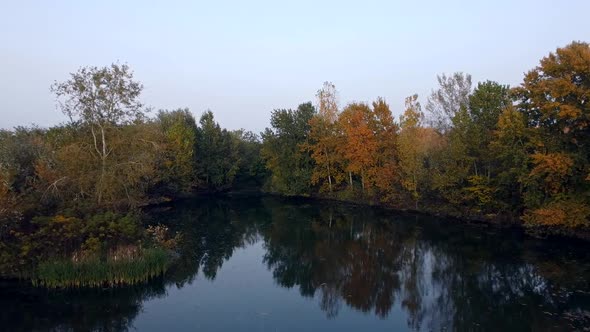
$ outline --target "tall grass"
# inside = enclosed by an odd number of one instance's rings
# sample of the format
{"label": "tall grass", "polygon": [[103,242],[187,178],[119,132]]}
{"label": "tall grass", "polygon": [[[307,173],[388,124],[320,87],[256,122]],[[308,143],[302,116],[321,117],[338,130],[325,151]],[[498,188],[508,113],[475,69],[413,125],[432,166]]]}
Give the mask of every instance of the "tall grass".
{"label": "tall grass", "polygon": [[77,262],[70,260],[56,260],[44,262],[38,265],[37,274],[33,279],[33,284],[53,288],[94,287],[106,286],[129,285],[140,283],[162,274],[167,270],[170,264],[171,258],[169,254],[165,249],[155,248],[142,249],[141,254],[135,257],[128,257],[121,259],[116,259],[108,258],[103,260],[95,258]]}

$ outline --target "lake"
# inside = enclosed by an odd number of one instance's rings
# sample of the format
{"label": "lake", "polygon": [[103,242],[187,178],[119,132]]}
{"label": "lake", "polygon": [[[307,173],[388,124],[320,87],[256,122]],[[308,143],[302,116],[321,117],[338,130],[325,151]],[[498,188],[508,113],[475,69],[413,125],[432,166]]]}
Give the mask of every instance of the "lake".
{"label": "lake", "polygon": [[548,243],[525,236],[518,231],[452,222],[430,217],[398,213],[382,209],[334,203],[272,197],[235,196],[223,198],[197,198],[154,209],[147,214],[147,222],[165,224],[183,235],[178,261],[168,273],[144,285],[111,289],[75,290],[48,290],[13,281],[0,281],[0,331],[94,331],[398,331],[409,330],[432,331],[565,331],[590,327],[590,248],[587,244],[571,241],[552,241]]}

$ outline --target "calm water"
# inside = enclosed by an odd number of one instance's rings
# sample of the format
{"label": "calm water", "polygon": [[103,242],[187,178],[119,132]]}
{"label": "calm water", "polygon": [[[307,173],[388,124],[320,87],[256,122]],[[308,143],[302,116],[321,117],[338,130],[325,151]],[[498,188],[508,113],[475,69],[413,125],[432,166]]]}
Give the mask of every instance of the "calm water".
{"label": "calm water", "polygon": [[590,328],[590,253],[588,246],[577,243],[546,244],[509,231],[495,231],[481,226],[457,225],[429,218],[396,214],[383,210],[342,205],[270,198],[251,198],[237,197],[232,199],[200,200],[188,201],[150,212],[150,222],[166,224],[184,234],[179,263],[165,276],[146,285],[129,288],[77,291],[49,291],[7,281],[0,283],[0,330],[11,331],[53,330],[102,331],[136,330],[141,331],[386,331],[421,330],[564,331]]}

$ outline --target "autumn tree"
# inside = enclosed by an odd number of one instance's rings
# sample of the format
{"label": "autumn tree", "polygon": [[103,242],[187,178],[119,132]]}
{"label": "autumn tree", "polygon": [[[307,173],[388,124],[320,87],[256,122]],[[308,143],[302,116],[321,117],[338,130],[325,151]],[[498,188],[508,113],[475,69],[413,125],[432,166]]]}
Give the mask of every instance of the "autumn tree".
{"label": "autumn tree", "polygon": [[418,202],[421,196],[423,180],[426,175],[425,162],[424,158],[428,148],[428,139],[426,138],[429,134],[426,128],[422,127],[424,116],[422,112],[420,103],[418,101],[418,95],[415,94],[406,98],[405,103],[405,111],[400,117],[400,133],[397,142],[397,148],[399,156],[399,164],[400,180],[402,188],[409,192],[415,203],[416,209],[418,206]]}
{"label": "autumn tree", "polygon": [[343,132],[343,143],[337,147],[341,152],[341,154],[347,161],[345,170],[349,173],[349,182],[352,189],[352,173],[360,176],[362,189],[364,192],[367,186],[371,186],[373,181],[367,179],[369,171],[373,169],[376,165],[377,141],[372,125],[374,123],[373,118],[373,113],[370,107],[363,103],[353,103],[345,107],[338,119],[338,123]]}
{"label": "autumn tree", "polygon": [[305,151],[310,151],[315,163],[314,170],[312,176],[312,183],[317,184],[323,184],[322,187],[326,185],[330,193],[334,190],[334,186],[343,181],[342,166],[337,162],[342,159],[336,155],[338,150],[339,140],[338,126],[336,122],[338,118],[338,98],[335,86],[331,83],[325,82],[322,89],[317,92],[317,108],[318,114],[313,117],[310,121],[310,130],[309,141],[304,147]]}
{"label": "autumn tree", "polygon": [[374,179],[376,188],[378,188],[380,197],[382,201],[392,201],[398,190],[396,184],[399,176],[397,168],[397,160],[398,156],[397,149],[397,141],[399,130],[398,124],[396,124],[389,106],[383,98],[378,98],[372,105],[373,116],[371,126],[377,141],[377,149],[375,153],[375,166],[370,170],[369,175]]}
{"label": "autumn tree", "polygon": [[514,90],[518,100],[518,110],[523,113],[531,132],[532,139],[535,143],[535,148],[530,155],[531,167],[527,180],[526,196],[528,211],[526,220],[529,224],[554,225],[565,224],[573,227],[589,225],[590,211],[588,207],[590,192],[590,107],[587,99],[590,94],[590,44],[581,42],[573,42],[565,47],[559,48],[541,60],[540,65],[527,73],[522,84]]}
{"label": "autumn tree", "polygon": [[353,188],[353,174],[359,177],[363,193],[370,189],[379,190],[382,194],[390,196],[395,175],[395,137],[397,130],[388,104],[380,97],[370,106],[364,103],[350,103],[338,116],[338,127],[341,131],[341,142],[338,146],[339,155],[344,159],[344,166],[349,178],[349,186]]}

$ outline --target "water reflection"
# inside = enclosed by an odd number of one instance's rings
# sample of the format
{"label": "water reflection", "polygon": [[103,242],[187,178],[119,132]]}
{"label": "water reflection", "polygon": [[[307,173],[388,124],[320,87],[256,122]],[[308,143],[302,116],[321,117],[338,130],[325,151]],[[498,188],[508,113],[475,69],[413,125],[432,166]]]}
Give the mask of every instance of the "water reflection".
{"label": "water reflection", "polygon": [[162,279],[157,279],[146,285],[121,288],[110,290],[74,290],[50,291],[39,288],[33,288],[17,281],[3,281],[0,285],[0,330],[9,331],[126,331],[133,326],[133,321],[141,311],[143,302],[150,299],[165,296],[166,292]]}
{"label": "water reflection", "polygon": [[153,211],[149,221],[166,223],[185,234],[178,263],[165,277],[145,286],[86,294],[52,293],[24,288],[19,293],[0,286],[1,307],[12,307],[0,316],[1,325],[19,327],[24,330],[48,330],[65,327],[77,330],[97,329],[107,331],[124,330],[131,327],[144,302],[155,297],[166,297],[170,287],[181,289],[202,282],[198,277],[214,282],[218,273],[237,250],[261,242],[264,248],[263,263],[280,287],[297,289],[301,296],[312,299],[329,320],[337,321],[348,307],[380,320],[399,320],[402,316],[409,330],[567,330],[590,325],[590,287],[587,281],[590,274],[587,245],[548,245],[509,231],[499,232],[476,226],[456,225],[416,216],[396,216],[381,210],[334,204],[322,204],[273,198],[238,198],[192,201]]}

